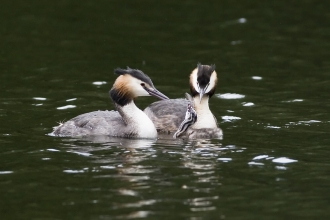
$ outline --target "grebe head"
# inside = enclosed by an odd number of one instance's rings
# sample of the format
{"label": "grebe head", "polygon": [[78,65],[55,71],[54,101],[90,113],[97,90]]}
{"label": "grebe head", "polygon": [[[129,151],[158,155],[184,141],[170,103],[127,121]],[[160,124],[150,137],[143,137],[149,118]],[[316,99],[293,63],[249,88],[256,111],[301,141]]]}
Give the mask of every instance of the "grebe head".
{"label": "grebe head", "polygon": [[203,96],[206,94],[210,97],[214,94],[217,82],[217,74],[215,71],[215,65],[202,65],[198,62],[197,67],[192,72],[190,76],[190,90],[193,97],[199,95],[201,101]]}
{"label": "grebe head", "polygon": [[127,67],[127,69],[121,69],[119,68],[115,69],[115,73],[119,75],[110,91],[110,95],[113,101],[122,106],[123,106],[131,102],[135,98],[141,96],[154,96],[162,100],[169,98],[157,90],[154,86],[150,78],[140,70]]}

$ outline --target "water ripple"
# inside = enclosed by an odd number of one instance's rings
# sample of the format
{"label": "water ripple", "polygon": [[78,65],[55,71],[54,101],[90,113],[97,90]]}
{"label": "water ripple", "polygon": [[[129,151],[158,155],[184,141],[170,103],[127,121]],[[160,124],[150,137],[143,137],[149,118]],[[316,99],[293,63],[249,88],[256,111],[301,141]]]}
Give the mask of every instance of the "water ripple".
{"label": "water ripple", "polygon": [[63,110],[72,108],[76,108],[76,105],[67,105],[65,106],[57,107],[58,110]]}
{"label": "water ripple", "polygon": [[222,94],[216,94],[215,96],[221,99],[240,99],[245,98],[245,95],[233,93],[226,93]]}

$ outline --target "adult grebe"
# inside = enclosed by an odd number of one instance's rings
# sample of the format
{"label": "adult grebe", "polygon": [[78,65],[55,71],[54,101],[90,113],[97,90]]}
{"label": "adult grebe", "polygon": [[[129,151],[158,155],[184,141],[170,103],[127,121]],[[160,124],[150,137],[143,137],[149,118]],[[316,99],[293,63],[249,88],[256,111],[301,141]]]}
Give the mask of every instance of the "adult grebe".
{"label": "adult grebe", "polygon": [[179,99],[172,99],[155,102],[148,106],[144,111],[148,115],[155,125],[158,131],[164,133],[171,133],[177,131],[180,125],[184,121],[188,103],[192,105],[197,114],[197,121],[194,123],[189,125],[190,127],[186,130],[185,135],[189,138],[221,138],[223,134],[221,129],[218,127],[216,119],[210,110],[209,105],[209,99],[214,94],[217,82],[217,74],[215,70],[215,65],[204,65],[198,64],[197,66],[190,75],[190,89],[192,96],[191,100]]}
{"label": "adult grebe", "polygon": [[54,128],[54,130],[50,135],[61,136],[74,136],[97,135],[105,135],[118,137],[135,138],[157,138],[157,132],[153,123],[146,114],[135,105],[134,98],[141,96],[154,96],[160,99],[167,99],[169,98],[157,90],[154,86],[150,78],[140,70],[127,68],[128,69],[115,69],[115,73],[119,75],[109,93],[117,111],[96,111],[80,115]]}

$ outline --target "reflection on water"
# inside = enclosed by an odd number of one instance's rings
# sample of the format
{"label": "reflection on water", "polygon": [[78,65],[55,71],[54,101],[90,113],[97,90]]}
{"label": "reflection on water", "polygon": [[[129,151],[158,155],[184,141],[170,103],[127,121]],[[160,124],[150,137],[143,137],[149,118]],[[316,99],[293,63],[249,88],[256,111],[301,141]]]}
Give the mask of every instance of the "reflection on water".
{"label": "reflection on water", "polygon": [[[329,153],[329,90],[329,1],[240,1],[215,1],[211,2],[197,1],[85,1],[42,1],[3,0],[0,9],[1,24],[0,81],[1,94],[0,99],[0,207],[1,219],[91,219],[95,220],[136,218],[165,219],[328,219],[330,178]],[[182,97],[189,89],[188,80],[190,71],[198,62],[216,64],[219,81],[215,96],[210,101],[210,107],[225,135],[223,140],[173,140],[171,136],[153,140],[116,139],[107,137],[91,137],[80,139],[51,137],[46,135],[57,121],[66,120],[82,113],[113,108],[108,92],[116,77],[113,73],[113,68],[129,66],[143,70],[150,76],[158,89],[172,98]],[[147,97],[136,100],[142,110],[156,99]]]}
{"label": "reflection on water", "polygon": [[[84,140],[78,139],[64,139],[65,151],[80,156],[89,158],[90,163],[95,165],[91,167],[82,166],[80,169],[65,169],[64,172],[70,175],[89,173],[96,179],[109,179],[112,183],[116,183],[120,182],[121,186],[113,189],[117,195],[130,198],[129,200],[115,200],[112,204],[112,208],[120,213],[123,212],[130,212],[124,217],[144,217],[150,215],[150,210],[142,213],[133,211],[137,208],[143,208],[143,210],[148,210],[148,207],[156,207],[169,201],[173,201],[172,193],[169,194],[165,191],[159,192],[158,187],[164,187],[174,193],[189,194],[188,198],[176,199],[174,203],[187,208],[193,212],[211,212],[218,209],[216,201],[221,198],[214,195],[222,185],[221,176],[219,176],[218,170],[222,163],[232,163],[231,155],[244,152],[245,148],[241,148],[231,145],[224,146],[220,141],[214,140],[192,140],[187,141],[175,139],[159,139],[158,141],[138,139],[126,139],[103,137],[91,137]],[[172,158],[176,158],[181,162],[176,165],[176,174],[169,172],[167,163],[172,163]],[[146,191],[150,191],[151,195],[147,196]],[[141,195],[145,195],[143,199],[141,201]],[[88,145],[93,143],[93,147]]]}

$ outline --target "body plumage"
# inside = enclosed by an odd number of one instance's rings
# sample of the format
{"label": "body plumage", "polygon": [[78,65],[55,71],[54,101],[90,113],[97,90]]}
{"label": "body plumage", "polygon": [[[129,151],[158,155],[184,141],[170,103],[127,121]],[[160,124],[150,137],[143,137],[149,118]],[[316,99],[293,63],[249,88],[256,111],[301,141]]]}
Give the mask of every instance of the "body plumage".
{"label": "body plumage", "polygon": [[150,78],[140,70],[127,68],[128,69],[116,69],[115,73],[119,75],[110,91],[110,96],[114,103],[117,111],[96,111],[80,115],[65,122],[54,128],[54,131],[50,134],[57,136],[75,136],[98,135],[106,135],[118,137],[133,138],[157,138],[157,132],[153,123],[146,114],[135,105],[134,99],[139,96],[154,96],[160,99],[168,99],[165,95],[158,91],[154,86]]}

